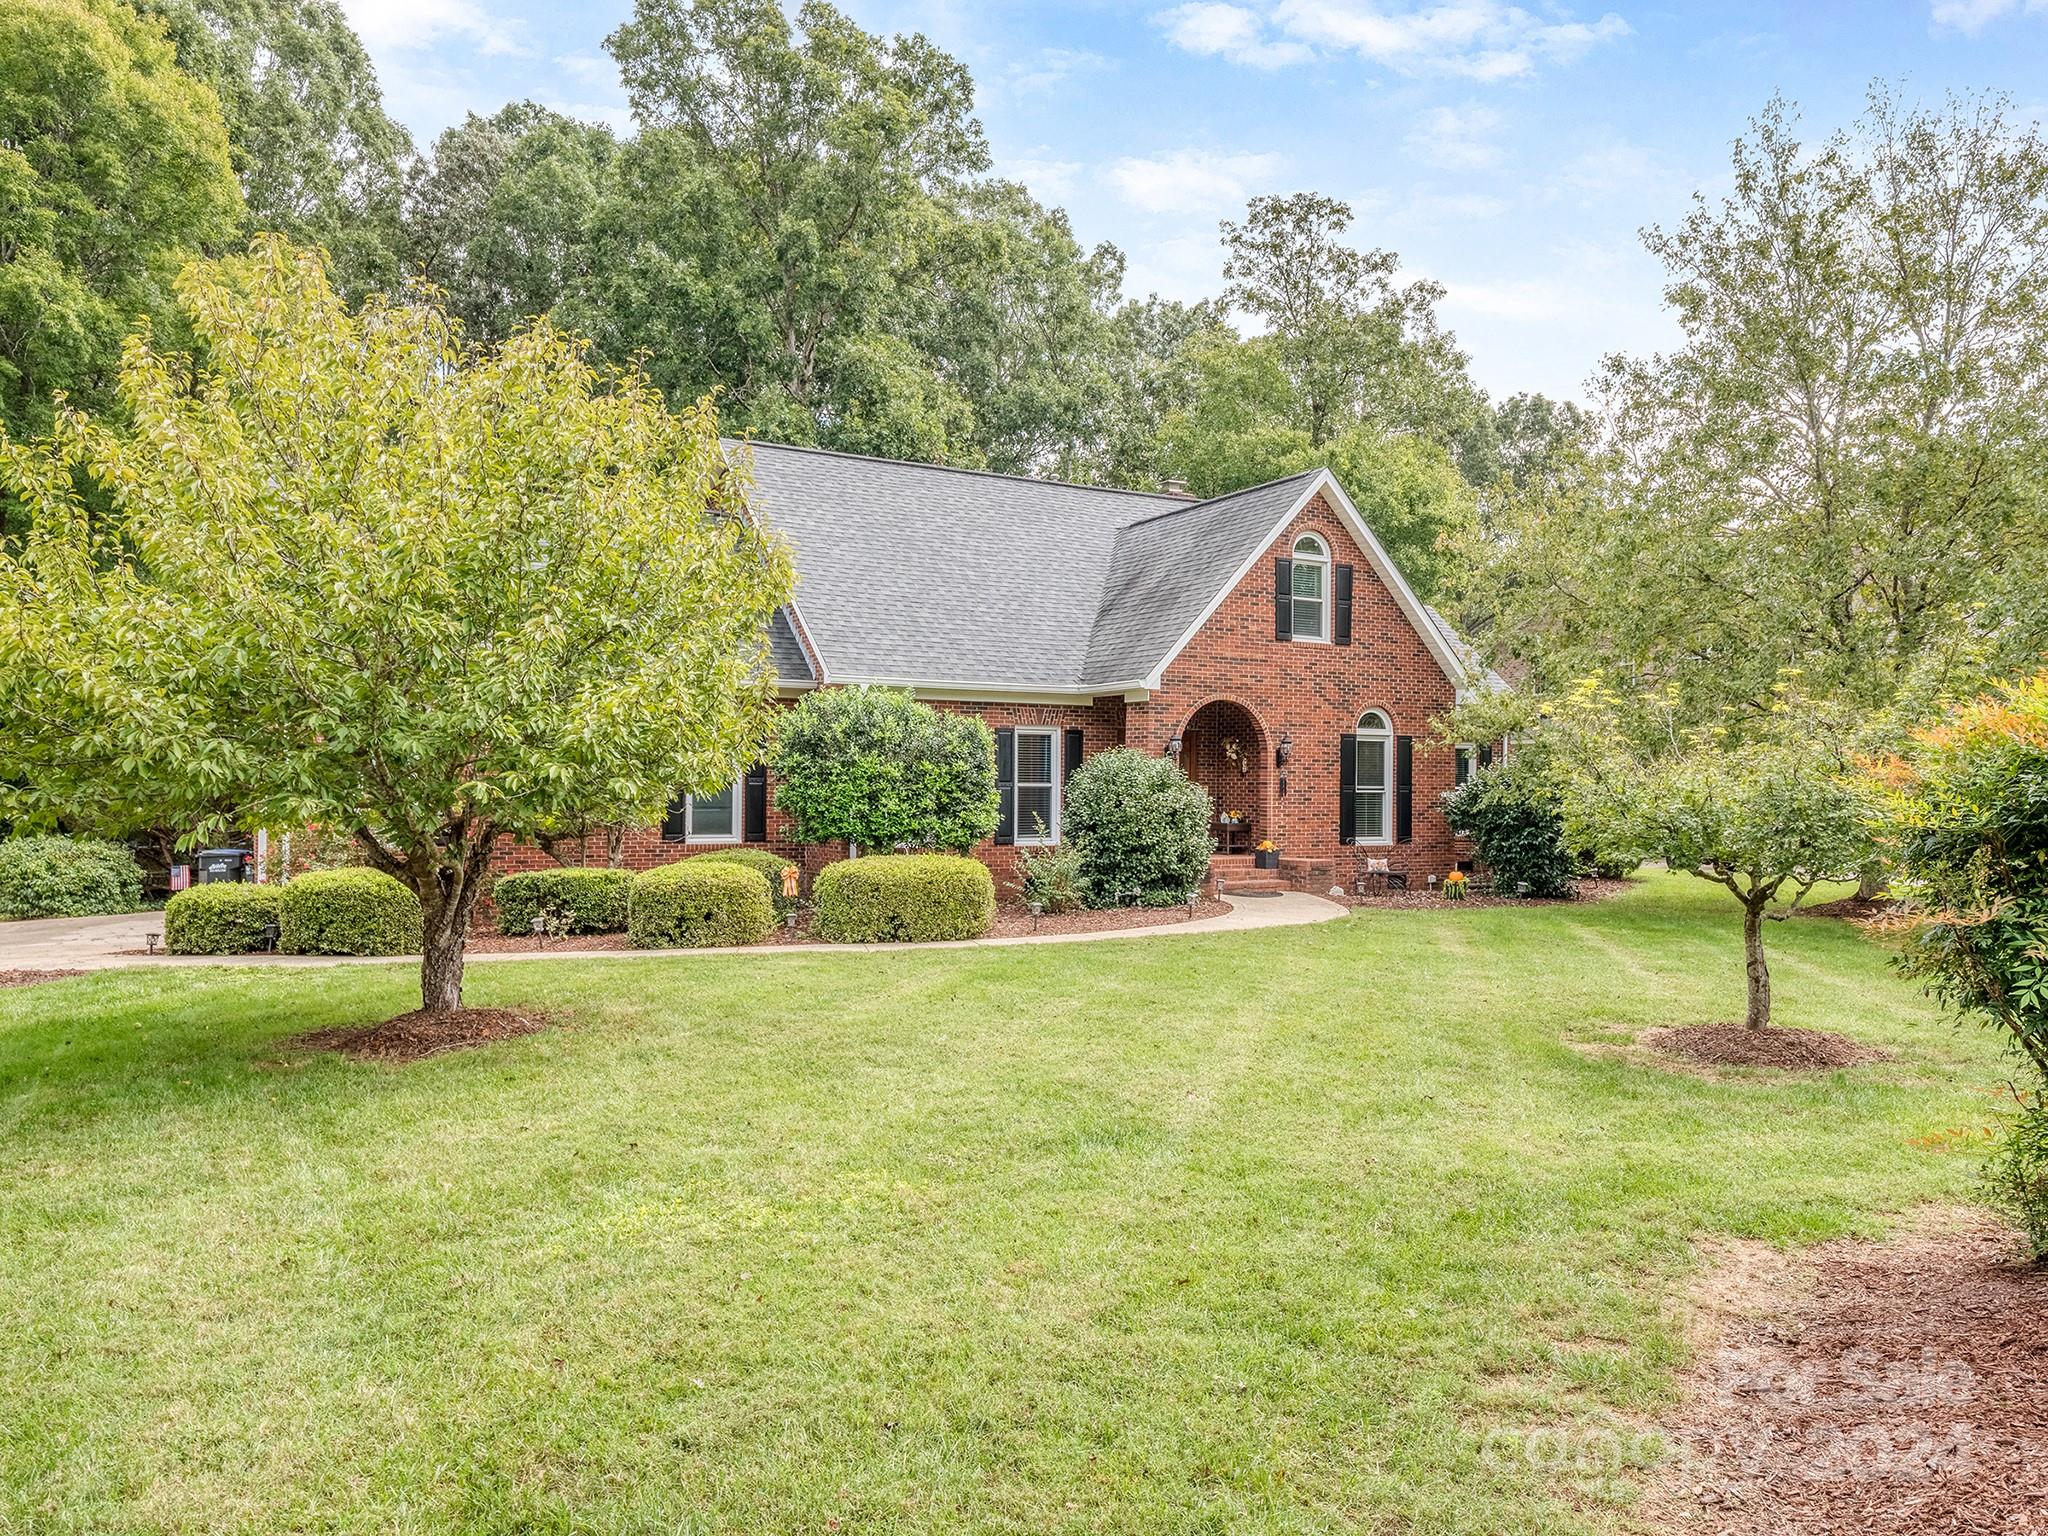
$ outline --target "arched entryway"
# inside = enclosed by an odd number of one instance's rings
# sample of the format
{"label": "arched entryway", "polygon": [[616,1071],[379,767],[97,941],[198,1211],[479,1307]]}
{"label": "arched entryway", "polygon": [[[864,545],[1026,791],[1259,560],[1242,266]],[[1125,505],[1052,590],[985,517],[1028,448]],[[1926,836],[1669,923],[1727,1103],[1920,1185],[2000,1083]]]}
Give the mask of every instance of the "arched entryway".
{"label": "arched entryway", "polygon": [[1237,823],[1216,826],[1218,848],[1247,853],[1260,838],[1272,835],[1263,827],[1272,803],[1267,790],[1272,756],[1258,723],[1249,710],[1230,700],[1213,700],[1196,710],[1181,730],[1180,766],[1208,791],[1219,816],[1238,817]]}

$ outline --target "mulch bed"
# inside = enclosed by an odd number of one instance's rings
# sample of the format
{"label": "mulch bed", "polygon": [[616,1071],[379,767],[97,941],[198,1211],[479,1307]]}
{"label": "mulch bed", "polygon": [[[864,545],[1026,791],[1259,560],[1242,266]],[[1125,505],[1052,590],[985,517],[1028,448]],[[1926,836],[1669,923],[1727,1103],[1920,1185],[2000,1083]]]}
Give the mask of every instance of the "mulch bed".
{"label": "mulch bed", "polygon": [[489,930],[472,929],[465,946],[467,953],[473,955],[540,952],[557,953],[624,950],[629,947],[626,935],[622,933],[583,934],[548,938],[544,942],[529,934],[505,935]]}
{"label": "mulch bed", "polygon": [[1642,1044],[1655,1053],[1696,1064],[1712,1066],[1763,1066],[1802,1070],[1832,1069],[1891,1059],[1891,1053],[1830,1032],[1779,1028],[1751,1029],[1737,1023],[1651,1029],[1639,1037]]}
{"label": "mulch bed", "polygon": [[1799,917],[1825,917],[1843,919],[1855,922],[1879,922],[1896,917],[1904,910],[1901,903],[1879,899],[1870,899],[1853,894],[1836,900],[1810,906],[1803,905],[1796,909],[1793,915]]}
{"label": "mulch bed", "polygon": [[73,969],[0,969],[0,987],[27,986],[84,975],[84,971]]}
{"label": "mulch bed", "polygon": [[1679,1456],[1651,1493],[1648,1512],[1664,1532],[1724,1536],[2040,1536],[2048,1527],[2041,1468],[2048,1463],[2048,1269],[2019,1262],[2013,1233],[1970,1212],[1887,1242],[1838,1241],[1790,1258],[1760,1244],[1741,1244],[1703,1285],[1705,1337],[1684,1403],[1669,1430]]}
{"label": "mulch bed", "polygon": [[[1539,898],[1470,893],[1459,901],[1450,901],[1423,885],[1406,890],[1360,896],[1355,893],[1330,898],[1355,909],[1376,910],[1449,909],[1495,907],[1552,907],[1569,904],[1572,898]],[[1631,888],[1632,881],[1585,878],[1576,882],[1579,902],[1600,902],[1615,897]]]}
{"label": "mulch bed", "polygon": [[447,1052],[490,1044],[543,1030],[549,1022],[546,1016],[495,1008],[466,1008],[442,1012],[417,1010],[368,1026],[339,1027],[313,1031],[295,1037],[286,1044],[300,1049],[334,1052],[356,1060],[395,1063],[412,1062]]}

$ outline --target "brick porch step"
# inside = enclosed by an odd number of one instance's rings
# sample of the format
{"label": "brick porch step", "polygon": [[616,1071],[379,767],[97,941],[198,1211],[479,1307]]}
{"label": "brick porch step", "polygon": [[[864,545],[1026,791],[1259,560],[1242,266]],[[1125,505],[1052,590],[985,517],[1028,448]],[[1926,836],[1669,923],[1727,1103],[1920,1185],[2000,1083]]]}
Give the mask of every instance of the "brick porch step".
{"label": "brick porch step", "polygon": [[1223,895],[1253,895],[1279,893],[1288,889],[1287,884],[1271,872],[1260,872],[1254,876],[1224,878],[1218,886]]}

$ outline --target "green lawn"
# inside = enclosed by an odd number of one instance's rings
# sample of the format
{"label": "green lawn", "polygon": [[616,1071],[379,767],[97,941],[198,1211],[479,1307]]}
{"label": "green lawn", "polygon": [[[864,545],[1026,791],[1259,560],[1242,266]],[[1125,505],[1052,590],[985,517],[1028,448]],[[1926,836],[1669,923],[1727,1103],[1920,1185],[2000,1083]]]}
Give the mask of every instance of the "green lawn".
{"label": "green lawn", "polygon": [[1944,1025],[1854,929],[1832,920],[1773,925],[1781,1022],[1838,1029],[1898,1050],[1896,1063],[1801,1079],[1686,1076],[1570,1048],[1655,1024],[1741,1017],[1738,909],[1724,893],[1666,876],[1601,907],[1367,914],[1317,929],[1031,948],[693,961],[538,962],[472,968],[470,1000],[561,1009],[559,1031],[399,1069],[289,1054],[279,1042],[306,1028],[378,1018],[415,1002],[403,969],[129,972],[0,993],[0,1531],[1594,1531],[1626,1528],[1627,1478],[1556,1479],[1479,1450],[1487,1428],[1641,1418],[1668,1401],[1679,1353],[1674,1301],[1702,1232],[1804,1241],[1883,1229],[1887,1212],[1971,1194],[1975,1158],[1913,1143],[1988,1118],[2001,1064],[1989,1039]]}

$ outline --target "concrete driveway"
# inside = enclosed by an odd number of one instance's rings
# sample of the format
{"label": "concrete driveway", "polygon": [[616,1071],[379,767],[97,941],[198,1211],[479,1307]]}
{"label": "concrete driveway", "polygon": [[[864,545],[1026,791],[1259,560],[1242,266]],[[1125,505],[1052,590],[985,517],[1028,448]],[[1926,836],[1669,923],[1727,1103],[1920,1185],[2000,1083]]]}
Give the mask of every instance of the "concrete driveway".
{"label": "concrete driveway", "polygon": [[146,936],[155,933],[160,950],[164,916],[161,910],[121,915],[74,918],[34,919],[0,922],[0,969],[94,969],[131,963],[120,951],[147,949]]}
{"label": "concrete driveway", "polygon": [[[560,959],[595,960],[744,955],[762,958],[830,953],[888,953],[909,949],[1052,944],[1180,936],[1316,924],[1346,916],[1347,908],[1310,894],[1288,892],[1269,897],[1224,897],[1232,911],[1212,917],[1145,928],[1002,937],[928,944],[843,945],[764,945],[730,949],[576,951],[571,949],[467,956],[467,964]],[[415,957],[346,957],[287,955],[185,956],[145,955],[148,935],[155,934],[161,952],[162,911],[113,916],[0,922],[0,970],[90,970],[135,966],[247,965],[280,966],[388,964]]]}

